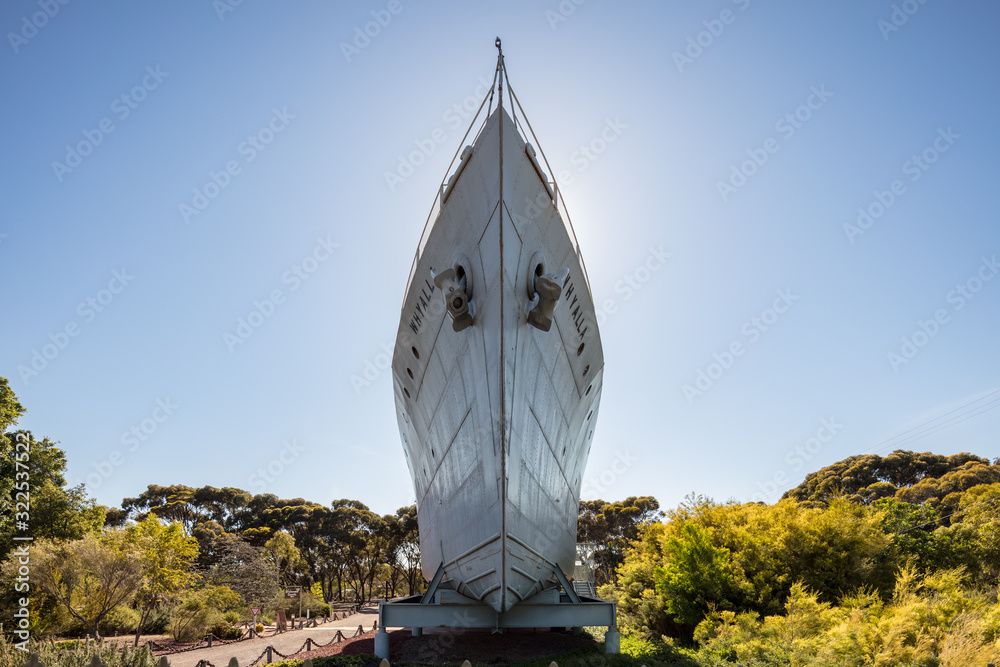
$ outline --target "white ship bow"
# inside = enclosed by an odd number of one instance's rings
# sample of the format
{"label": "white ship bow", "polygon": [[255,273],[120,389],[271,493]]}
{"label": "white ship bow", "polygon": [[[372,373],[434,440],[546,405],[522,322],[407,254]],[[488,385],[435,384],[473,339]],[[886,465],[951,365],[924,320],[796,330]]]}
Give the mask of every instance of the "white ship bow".
{"label": "white ship bow", "polygon": [[549,181],[514,120],[498,102],[470,148],[466,149],[447,186],[443,187],[418,249],[404,299],[392,368],[398,424],[416,495],[424,576],[430,579],[443,567],[443,587],[488,604],[500,613],[556,584],[555,569],[573,575],[580,484],[596,425],[603,373],[603,353],[588,282],[579,250],[555,184]]}

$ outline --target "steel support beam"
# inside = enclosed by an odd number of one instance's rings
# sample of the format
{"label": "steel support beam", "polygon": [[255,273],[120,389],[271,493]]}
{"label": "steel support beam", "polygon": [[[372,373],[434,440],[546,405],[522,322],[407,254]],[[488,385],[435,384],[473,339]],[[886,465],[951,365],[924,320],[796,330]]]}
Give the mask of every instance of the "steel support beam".
{"label": "steel support beam", "polygon": [[574,595],[579,602],[572,601],[569,595],[558,595],[558,591],[551,589],[515,606],[506,612],[498,613],[490,606],[450,591],[443,591],[429,603],[426,596],[415,596],[379,603],[379,631],[376,637],[376,656],[388,659],[388,636],[383,634],[388,627],[410,627],[416,635],[419,629],[434,627],[503,629],[508,628],[530,628],[602,626],[607,627],[605,649],[609,653],[619,653],[616,611],[616,603]]}

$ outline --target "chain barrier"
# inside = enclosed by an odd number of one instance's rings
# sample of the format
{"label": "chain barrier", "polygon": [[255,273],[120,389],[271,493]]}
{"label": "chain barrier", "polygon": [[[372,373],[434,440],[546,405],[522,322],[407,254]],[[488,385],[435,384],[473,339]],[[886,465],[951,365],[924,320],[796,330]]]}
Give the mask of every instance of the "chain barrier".
{"label": "chain barrier", "polygon": [[246,667],[255,667],[267,653],[270,647],[266,647],[262,652],[253,662],[249,663]]}
{"label": "chain barrier", "polygon": [[[214,641],[211,647],[224,646],[257,638],[262,639],[269,638],[282,633],[278,628],[268,635],[260,634],[254,627],[247,624],[247,634],[236,639],[228,640],[222,640],[209,632],[205,640],[194,642],[188,642],[167,646],[150,639],[146,643],[151,653],[159,651],[161,656],[184,653],[209,647],[209,638]],[[326,643],[321,643],[311,638],[307,638],[305,642],[292,655],[300,653],[307,648],[311,650],[348,640],[342,631],[338,629],[335,636]],[[289,657],[272,646],[267,646],[256,659],[244,667],[256,667],[267,654],[269,650],[285,660]],[[345,619],[352,614],[346,613],[341,617],[336,612],[322,618],[322,624]],[[213,663],[203,659],[198,662],[196,667],[216,667]],[[352,638],[357,638],[365,633],[363,623],[359,625]],[[356,604],[351,607],[356,614],[361,611],[368,605],[362,604]],[[317,627],[320,619],[314,618],[310,620],[310,627]],[[377,631],[378,625],[377,620],[373,623],[372,631]]]}

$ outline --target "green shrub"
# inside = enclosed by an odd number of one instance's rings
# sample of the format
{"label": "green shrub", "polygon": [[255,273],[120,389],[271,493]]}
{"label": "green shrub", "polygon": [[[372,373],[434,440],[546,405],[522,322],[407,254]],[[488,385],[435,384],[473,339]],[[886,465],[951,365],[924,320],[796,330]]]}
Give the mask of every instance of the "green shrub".
{"label": "green shrub", "polygon": [[100,644],[85,640],[77,640],[56,643],[30,641],[27,653],[15,648],[13,644],[6,641],[0,635],[0,666],[13,667],[24,665],[30,653],[37,653],[42,664],[51,667],[89,667],[93,656],[98,656],[103,664],[109,667],[155,667],[156,659],[145,646],[133,647],[127,644],[122,646],[115,642],[104,642]]}
{"label": "green shrub", "polygon": [[242,634],[242,630],[238,627],[230,624],[223,620],[217,622],[210,628],[210,632],[218,639],[226,640],[239,639]]}
{"label": "green shrub", "polygon": [[140,612],[125,606],[120,606],[113,609],[105,617],[98,626],[102,636],[109,636],[121,634],[129,634],[134,633],[140,620]]}
{"label": "green shrub", "polygon": [[144,634],[167,634],[169,627],[173,608],[170,606],[159,605],[149,612],[142,630]]}
{"label": "green shrub", "polygon": [[[312,660],[313,667],[375,667],[380,664],[380,659],[372,655],[334,655],[316,658]],[[304,659],[289,659],[271,663],[270,667],[300,667],[304,664]]]}

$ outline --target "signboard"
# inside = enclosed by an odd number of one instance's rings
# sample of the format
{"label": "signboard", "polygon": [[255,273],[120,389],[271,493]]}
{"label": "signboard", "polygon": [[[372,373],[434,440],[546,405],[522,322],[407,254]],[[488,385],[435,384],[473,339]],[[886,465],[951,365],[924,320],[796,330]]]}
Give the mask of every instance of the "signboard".
{"label": "signboard", "polygon": [[251,607],[251,612],[254,618],[256,618],[259,614],[262,608],[258,607]]}
{"label": "signboard", "polygon": [[285,599],[299,599],[301,587],[290,587],[285,589]]}

